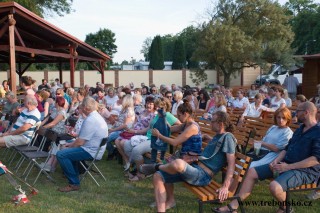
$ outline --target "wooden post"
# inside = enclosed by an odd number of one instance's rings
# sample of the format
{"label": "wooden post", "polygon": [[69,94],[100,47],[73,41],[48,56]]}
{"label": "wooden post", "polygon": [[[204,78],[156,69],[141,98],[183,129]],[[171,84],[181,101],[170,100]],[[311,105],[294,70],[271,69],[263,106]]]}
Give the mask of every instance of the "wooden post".
{"label": "wooden post", "polygon": [[8,15],[9,21],[9,42],[10,60],[10,75],[11,83],[10,88],[11,86],[11,91],[15,93],[16,95],[16,89],[17,91],[16,84],[16,67],[15,48],[15,33],[14,35],[15,24],[16,22],[13,17],[13,14],[9,14],[11,15]]}
{"label": "wooden post", "polygon": [[62,67],[62,63],[60,60],[59,65],[59,80],[60,82],[58,83],[63,83],[63,78]]}
{"label": "wooden post", "polygon": [[100,64],[101,78],[101,82],[103,85],[105,81],[104,76],[104,67],[105,61],[100,61],[99,64]]}
{"label": "wooden post", "polygon": [[74,47],[70,47],[70,85],[73,89],[74,85],[74,74],[75,70],[74,55]]}

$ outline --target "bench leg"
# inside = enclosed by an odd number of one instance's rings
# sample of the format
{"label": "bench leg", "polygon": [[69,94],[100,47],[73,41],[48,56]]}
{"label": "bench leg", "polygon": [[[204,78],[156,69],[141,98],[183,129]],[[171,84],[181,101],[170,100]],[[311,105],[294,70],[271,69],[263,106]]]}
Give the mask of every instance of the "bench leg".
{"label": "bench leg", "polygon": [[200,200],[198,200],[199,206],[199,213],[203,213],[203,202]]}
{"label": "bench leg", "polygon": [[241,201],[240,203],[241,200],[240,197],[236,197],[237,200],[240,208],[241,213],[245,213],[245,209],[244,209],[243,205],[240,205]]}
{"label": "bench leg", "polygon": [[286,193],[286,198],[285,202],[286,206],[286,213],[290,213],[290,207],[291,207],[289,202],[290,198],[290,195],[288,190]]}

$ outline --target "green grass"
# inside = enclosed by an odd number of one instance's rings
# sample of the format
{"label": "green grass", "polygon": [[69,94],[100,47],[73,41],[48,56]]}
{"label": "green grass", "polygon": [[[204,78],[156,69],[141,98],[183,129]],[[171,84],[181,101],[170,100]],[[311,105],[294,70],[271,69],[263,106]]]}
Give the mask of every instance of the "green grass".
{"label": "green grass", "polygon": [[[123,176],[122,167],[117,161],[107,161],[103,160],[98,163],[98,167],[101,168],[107,179],[106,183],[96,175],[101,187],[98,187],[88,175],[81,184],[81,190],[77,192],[63,193],[57,191],[58,187],[67,185],[67,181],[62,175],[60,168],[52,175],[58,183],[55,184],[46,179],[45,175],[41,175],[35,187],[40,191],[38,195],[31,197],[31,202],[27,204],[17,207],[10,201],[12,196],[18,194],[7,180],[5,176],[0,176],[0,212],[13,213],[19,212],[28,213],[46,212],[53,213],[67,213],[80,212],[87,213],[120,212],[128,213],[129,212],[155,212],[155,209],[151,209],[148,205],[154,201],[153,194],[153,188],[151,178],[138,182],[130,182]],[[195,196],[185,188],[180,182],[175,185],[175,195],[177,203],[177,207],[167,212],[197,212],[198,208],[198,204]],[[273,201],[269,192],[267,184],[269,182],[264,181],[258,183],[254,190],[253,194],[247,201]],[[312,207],[295,207],[296,212],[303,212],[314,213],[319,212],[320,206],[320,201],[312,201]],[[277,207],[266,207],[248,206],[244,208],[249,212],[263,213],[276,211]],[[296,201],[306,201],[305,196],[307,193],[295,193],[291,198]],[[210,212],[212,205],[206,204],[203,212]],[[32,175],[30,180],[36,176]],[[24,185],[23,189],[28,189]]]}

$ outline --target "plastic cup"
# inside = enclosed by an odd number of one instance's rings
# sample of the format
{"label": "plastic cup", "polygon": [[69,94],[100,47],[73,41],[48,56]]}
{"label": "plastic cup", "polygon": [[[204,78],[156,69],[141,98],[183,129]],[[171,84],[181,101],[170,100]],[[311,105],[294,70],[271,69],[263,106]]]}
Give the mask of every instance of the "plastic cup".
{"label": "plastic cup", "polygon": [[256,155],[257,156],[258,156],[260,152],[261,146],[262,143],[259,141],[254,141],[254,151]]}

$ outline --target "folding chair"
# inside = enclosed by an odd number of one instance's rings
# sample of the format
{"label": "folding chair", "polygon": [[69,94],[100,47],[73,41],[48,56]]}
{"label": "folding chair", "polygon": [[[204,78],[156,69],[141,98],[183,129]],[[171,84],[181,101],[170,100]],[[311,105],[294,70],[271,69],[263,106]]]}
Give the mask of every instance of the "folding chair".
{"label": "folding chair", "polygon": [[9,167],[15,158],[16,156],[16,155],[22,151],[35,151],[39,148],[35,146],[34,145],[38,137],[38,131],[40,127],[41,123],[42,122],[38,122],[36,125],[36,128],[33,133],[32,138],[29,144],[24,145],[16,146],[11,147],[12,151],[11,156],[9,158],[9,165],[8,163]]}
{"label": "folding chair", "polygon": [[99,173],[106,182],[106,178],[105,177],[96,165],[95,163],[97,158],[98,154],[103,146],[106,145],[107,141],[108,138],[103,138],[101,141],[100,145],[93,159],[94,160],[88,161],[86,159],[86,162],[90,162],[86,167],[80,160],[80,165],[85,169],[85,173],[81,176],[80,180],[81,182],[88,173],[98,186],[100,186],[99,184],[94,177],[90,171],[91,171],[93,167],[96,171],[97,169],[97,173]]}
{"label": "folding chair", "polygon": [[[50,176],[48,172],[44,170],[45,167],[51,155],[52,149],[48,152],[46,152],[41,150],[25,152],[22,152],[23,157],[31,162],[29,164],[23,173],[23,177],[25,174],[25,179],[26,181],[31,171],[34,166],[38,168],[40,170],[39,171],[33,183],[33,185],[35,185],[41,173],[44,173],[47,177],[47,178],[53,182],[55,182],[53,178]],[[46,141],[47,141],[51,142],[51,146],[55,143],[56,143],[58,136],[55,132],[51,130],[47,130],[45,134]],[[45,159],[44,165],[39,165],[41,164],[37,161],[40,159]]]}
{"label": "folding chair", "polygon": [[[16,173],[17,173],[19,169],[23,162],[24,162],[25,158],[22,154],[22,152],[29,152],[42,151],[45,141],[46,143],[46,138],[45,136],[47,129],[40,127],[37,131],[36,129],[35,135],[29,145],[19,146],[13,147],[14,150],[21,155],[21,157],[18,162],[14,168]],[[39,145],[35,147],[35,143],[38,141],[36,140],[40,140]]]}

